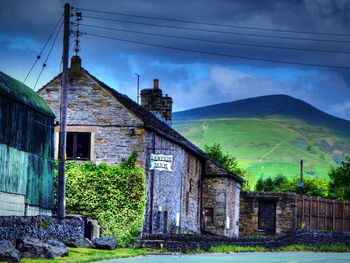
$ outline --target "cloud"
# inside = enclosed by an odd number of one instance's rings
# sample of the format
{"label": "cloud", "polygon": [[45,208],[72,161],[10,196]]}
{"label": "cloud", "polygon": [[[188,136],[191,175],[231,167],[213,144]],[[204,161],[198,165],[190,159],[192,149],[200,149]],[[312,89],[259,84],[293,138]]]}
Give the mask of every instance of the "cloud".
{"label": "cloud", "polygon": [[[140,74],[141,88],[148,88],[152,86],[152,79],[159,78],[162,90],[174,98],[175,109],[179,110],[255,96],[280,93],[287,94],[304,100],[328,112],[350,119],[350,113],[329,105],[341,105],[345,97],[350,97],[350,79],[349,70],[331,69],[282,64],[200,54],[166,49],[97,38],[84,35],[81,42],[81,53],[84,67],[103,81],[135,99],[136,81],[135,73]],[[320,31],[349,33],[350,23],[350,0],[290,0],[286,1],[236,0],[181,0],[175,1],[153,0],[121,0],[117,1],[107,0],[95,1],[89,0],[70,0],[73,6],[78,7],[137,15],[250,27],[257,27],[316,32]],[[0,1],[0,47],[4,54],[0,59],[0,68],[15,76],[25,76],[37,55],[63,11],[64,0],[18,0],[16,1]],[[324,39],[348,40],[348,37],[311,35],[202,25],[136,17],[119,16],[83,11],[83,23],[153,33],[221,41],[303,48],[350,51],[348,43],[338,43],[294,40],[294,36]],[[82,31],[153,44],[246,57],[323,64],[349,66],[349,54],[333,54],[231,45],[143,35],[132,33],[92,29],[81,26]],[[56,45],[39,84],[43,85],[57,73],[61,56],[61,45]],[[149,26],[148,23],[241,33],[249,33],[273,36],[286,36],[290,39],[237,35]],[[141,22],[137,24],[88,19],[88,15]],[[28,80],[29,84],[35,83],[41,61]]]}
{"label": "cloud", "polygon": [[35,51],[37,52],[41,47],[40,43],[38,43],[35,39],[28,37],[18,36],[0,35],[0,46],[5,46],[11,49],[16,50],[26,50]]}
{"label": "cloud", "polygon": [[331,107],[334,112],[339,116],[343,117],[344,118],[348,118],[349,120],[350,112],[350,100],[346,100],[341,103],[334,105]]}
{"label": "cloud", "polygon": [[303,71],[291,73],[295,76],[292,81],[262,74],[254,74],[246,72],[246,70],[241,70],[233,68],[229,68],[218,65],[209,65],[208,73],[207,77],[201,79],[195,83],[191,89],[178,89],[171,94],[173,97],[177,110],[185,109],[225,102],[252,97],[259,96],[277,94],[286,94],[303,100],[323,110],[349,119],[349,112],[344,109],[344,104],[338,107],[330,108],[330,101],[341,103],[344,97],[350,97],[350,89],[346,82],[339,76],[331,72],[317,71],[303,72]]}

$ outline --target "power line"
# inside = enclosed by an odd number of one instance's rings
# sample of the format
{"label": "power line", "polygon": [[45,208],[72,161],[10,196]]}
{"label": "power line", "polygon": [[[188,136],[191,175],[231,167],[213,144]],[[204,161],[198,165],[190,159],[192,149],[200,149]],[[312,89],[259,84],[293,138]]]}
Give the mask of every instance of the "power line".
{"label": "power line", "polygon": [[233,45],[246,46],[265,48],[281,49],[297,51],[317,52],[324,53],[331,53],[346,54],[350,54],[350,51],[327,50],[319,49],[298,48],[296,47],[285,47],[279,46],[265,45],[246,43],[235,42],[204,39],[193,38],[191,37],[177,36],[162,34],[153,33],[145,32],[115,28],[85,24],[81,24],[81,26],[83,26],[100,29],[110,30],[123,32],[132,33],[162,37],[190,40],[197,41],[214,43],[223,44]]}
{"label": "power line", "polygon": [[222,31],[205,29],[201,29],[189,27],[172,26],[166,25],[162,25],[150,23],[139,22],[123,20],[117,19],[105,18],[90,16],[84,16],[84,18],[96,19],[97,20],[110,21],[134,24],[153,26],[166,28],[177,29],[188,30],[200,32],[219,33],[223,34],[236,35],[240,35],[252,37],[274,38],[279,39],[301,40],[306,41],[328,42],[339,43],[350,43],[350,40],[341,40],[321,39],[307,38],[297,37],[279,36],[275,36],[259,34],[250,33],[234,32]]}
{"label": "power line", "polygon": [[62,15],[56,24],[48,39],[46,41],[43,47],[40,52],[37,56],[35,61],[27,74],[23,82],[25,82],[32,71],[34,67],[38,61],[41,57],[44,50],[51,39],[53,35],[63,18],[63,16]]}
{"label": "power line", "polygon": [[99,35],[90,33],[86,33],[84,34],[88,35],[101,38],[108,39],[125,42],[130,43],[143,45],[147,46],[158,47],[166,49],[195,53],[202,54],[219,56],[224,57],[236,58],[241,59],[258,61],[269,62],[284,64],[289,64],[305,66],[310,66],[326,68],[349,69],[350,69],[350,67],[344,66],[327,65],[323,64],[317,64],[300,62],[286,61],[269,59],[259,58],[247,56],[232,55],[213,52],[195,50],[191,49],[187,49],[168,46],[156,44],[146,43],[138,41],[129,40],[118,38],[107,36]]}
{"label": "power line", "polygon": [[157,17],[151,16],[147,16],[130,14],[115,12],[90,9],[82,8],[75,8],[78,10],[99,13],[116,15],[130,17],[143,18],[155,20],[169,21],[174,22],[187,23],[201,25],[213,26],[231,28],[243,29],[258,30],[276,32],[294,33],[307,34],[318,35],[341,36],[350,36],[350,34],[340,33],[318,32],[305,31],[289,30],[275,29],[271,28],[255,27],[242,26],[232,25],[223,24],[211,23],[201,22],[190,20],[185,20],[166,18]]}
{"label": "power line", "polygon": [[34,88],[34,90],[41,76],[43,71],[47,64],[47,62],[53,49],[54,45],[56,42],[58,36],[61,30],[61,28],[63,24],[62,21],[57,32],[51,46],[49,51],[43,64],[41,70],[35,83]]}

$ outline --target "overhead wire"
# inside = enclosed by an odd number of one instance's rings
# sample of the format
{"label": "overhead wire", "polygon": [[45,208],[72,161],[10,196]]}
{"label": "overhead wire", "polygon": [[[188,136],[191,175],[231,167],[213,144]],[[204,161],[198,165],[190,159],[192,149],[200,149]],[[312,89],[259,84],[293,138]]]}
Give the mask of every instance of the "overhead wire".
{"label": "overhead wire", "polygon": [[43,71],[47,64],[47,62],[50,56],[57,39],[58,36],[61,31],[61,28],[63,24],[63,22],[61,22],[61,23],[58,30],[57,30],[56,34],[49,51],[43,64],[40,72],[35,83],[34,88],[34,90],[41,76]]}
{"label": "overhead wire", "polygon": [[102,29],[123,32],[154,36],[178,39],[183,39],[188,40],[205,42],[222,44],[231,45],[247,46],[263,48],[280,49],[298,51],[316,52],[323,53],[350,54],[350,51],[335,50],[313,49],[307,48],[289,47],[266,45],[237,42],[225,41],[195,38],[191,37],[177,36],[165,34],[154,33],[146,32],[131,30],[124,29],[99,26],[87,24],[82,23],[81,26],[84,26],[92,28]]}
{"label": "overhead wire", "polygon": [[326,68],[349,69],[350,69],[350,67],[346,66],[340,66],[323,64],[319,64],[299,62],[289,61],[277,60],[271,59],[259,58],[248,56],[233,55],[214,52],[205,51],[190,49],[176,47],[157,44],[141,42],[142,41],[136,41],[113,37],[85,32],[84,34],[87,35],[96,37],[124,42],[143,45],[145,46],[149,46],[162,48],[167,49],[188,52],[202,54],[218,56],[225,57],[256,61],[269,62],[284,64],[290,64],[304,66],[310,66]]}
{"label": "overhead wire", "polygon": [[318,35],[341,36],[346,36],[346,37],[350,36],[350,34],[341,33],[319,32],[291,30],[281,29],[270,28],[258,27],[240,26],[234,25],[222,24],[214,23],[202,22],[191,20],[184,20],[168,18],[160,17],[148,16],[131,14],[116,12],[97,10],[93,9],[81,8],[75,8],[73,9],[85,11],[105,14],[109,14],[121,16],[141,18],[156,20],[168,21],[172,22],[187,23],[201,25],[221,27],[241,29],[258,30],[264,31],[279,32],[290,33],[307,34]]}
{"label": "overhead wire", "polygon": [[34,68],[36,64],[40,59],[47,45],[51,39],[54,33],[57,29],[57,28],[62,21],[63,17],[63,14],[59,19],[55,26],[53,30],[46,41],[43,47],[37,56],[35,61],[31,67],[25,78],[23,82],[25,82],[30,74]]}
{"label": "overhead wire", "polygon": [[132,21],[117,19],[97,17],[95,16],[84,16],[84,18],[107,21],[121,22],[123,23],[143,25],[159,27],[175,29],[187,30],[199,32],[217,33],[221,34],[238,35],[252,37],[272,38],[279,39],[283,39],[303,41],[315,41],[320,42],[341,43],[350,43],[350,40],[346,40],[324,39],[308,38],[300,37],[278,36],[258,34],[253,33],[233,32],[216,30],[204,29],[189,27],[169,25],[163,25],[151,23]]}

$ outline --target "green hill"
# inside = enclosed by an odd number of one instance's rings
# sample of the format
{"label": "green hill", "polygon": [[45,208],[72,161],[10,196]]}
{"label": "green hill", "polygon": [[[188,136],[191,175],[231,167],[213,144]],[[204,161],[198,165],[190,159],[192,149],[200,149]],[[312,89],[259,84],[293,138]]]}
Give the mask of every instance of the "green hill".
{"label": "green hill", "polygon": [[291,177],[297,176],[299,172],[299,160],[304,159],[305,172],[307,176],[326,178],[330,168],[339,164],[350,151],[350,122],[327,114],[300,100],[284,95],[272,95],[220,104],[174,113],[174,128],[191,141],[203,149],[205,145],[211,145],[215,143],[220,143],[225,151],[234,155],[237,159],[240,167],[245,169],[256,179],[262,176],[274,176],[281,174]]}

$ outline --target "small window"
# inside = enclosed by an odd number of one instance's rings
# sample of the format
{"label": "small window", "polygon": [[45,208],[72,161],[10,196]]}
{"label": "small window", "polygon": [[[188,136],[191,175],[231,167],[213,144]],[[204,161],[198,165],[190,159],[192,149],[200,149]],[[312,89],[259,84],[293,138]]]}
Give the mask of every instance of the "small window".
{"label": "small window", "polygon": [[204,218],[206,223],[213,223],[214,221],[214,209],[212,208],[204,208]]}
{"label": "small window", "polygon": [[68,131],[67,136],[66,155],[68,160],[90,160],[91,137],[91,133],[85,132],[69,132]]}

